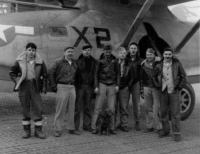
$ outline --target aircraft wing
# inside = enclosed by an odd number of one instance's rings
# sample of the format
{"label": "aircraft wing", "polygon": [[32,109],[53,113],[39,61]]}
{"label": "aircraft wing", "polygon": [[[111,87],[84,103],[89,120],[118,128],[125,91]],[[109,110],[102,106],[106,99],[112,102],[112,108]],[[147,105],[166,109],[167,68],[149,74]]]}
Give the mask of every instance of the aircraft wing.
{"label": "aircraft wing", "polygon": [[166,2],[168,6],[172,5],[176,5],[182,3],[194,1],[196,0],[166,0]]}
{"label": "aircraft wing", "polygon": [[61,7],[57,5],[53,5],[38,3],[34,3],[21,1],[7,0],[0,0],[0,2],[9,3],[19,4],[24,5],[32,6],[44,8],[57,9],[61,10],[70,9],[76,9],[80,10],[81,9],[77,7],[69,6],[65,5],[65,7]]}

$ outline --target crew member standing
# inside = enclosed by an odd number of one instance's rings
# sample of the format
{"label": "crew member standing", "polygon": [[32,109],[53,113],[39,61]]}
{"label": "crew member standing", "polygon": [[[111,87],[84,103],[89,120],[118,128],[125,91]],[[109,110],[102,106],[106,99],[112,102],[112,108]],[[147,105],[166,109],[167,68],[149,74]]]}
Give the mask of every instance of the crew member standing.
{"label": "crew member standing", "polygon": [[68,129],[70,134],[80,135],[80,132],[75,130],[74,121],[75,100],[76,99],[75,86],[76,77],[77,69],[77,65],[75,61],[73,60],[74,48],[72,47],[66,47],[64,50],[64,55],[62,58],[55,60],[55,61],[51,67],[48,74],[49,76],[49,83],[51,88],[53,92],[56,92],[56,98],[55,102],[56,106],[56,110],[54,124],[54,136],[59,138],[62,134],[62,126],[64,122],[66,110],[67,110],[68,115],[68,119],[67,128]]}
{"label": "crew member standing", "polygon": [[77,71],[77,80],[76,95],[75,114],[75,129],[78,130],[79,130],[80,122],[80,115],[81,107],[83,107],[83,130],[90,131],[91,131],[91,122],[92,118],[91,107],[91,102],[94,89],[94,76],[96,60],[91,56],[92,45],[86,45],[82,47],[82,53],[79,57],[77,61],[78,70]]}
{"label": "crew member standing", "polygon": [[131,61],[134,68],[134,80],[133,85],[131,90],[132,98],[133,107],[135,123],[135,129],[139,131],[141,130],[140,125],[140,93],[141,90],[140,85],[140,72],[141,64],[142,60],[139,55],[139,48],[137,43],[134,42],[129,45],[129,55],[128,53],[127,58]]}
{"label": "crew member standing", "polygon": [[125,48],[121,47],[118,50],[118,55],[119,57],[117,61],[119,65],[120,75],[120,82],[119,91],[117,94],[117,99],[115,111],[116,116],[117,116],[117,112],[118,106],[119,105],[120,120],[120,124],[118,126],[122,131],[126,132],[130,131],[128,129],[128,108],[130,96],[130,89],[132,88],[132,84],[134,79],[134,72],[133,67],[131,63],[126,57],[127,52]]}
{"label": "crew member standing", "polygon": [[157,89],[154,84],[153,79],[153,67],[160,59],[159,57],[155,57],[155,52],[152,48],[148,48],[146,52],[146,59],[142,62],[141,67],[140,74],[141,80],[141,84],[144,90],[144,99],[146,110],[146,127],[145,132],[153,132],[151,131],[157,132],[159,133],[162,127],[161,125],[160,114],[160,90]]}
{"label": "crew member standing", "polygon": [[24,133],[23,138],[29,138],[31,135],[31,125],[30,120],[32,119],[34,121],[35,125],[35,134],[34,132],[35,137],[42,139],[46,139],[46,135],[42,132],[42,102],[40,93],[46,93],[47,83],[47,72],[45,64],[40,56],[37,52],[37,46],[33,43],[28,43],[26,46],[26,51],[22,53],[17,57],[16,61],[12,67],[11,66],[10,75],[11,78],[15,83],[16,84],[14,89],[15,91],[19,90],[19,99],[21,103],[22,108],[23,118],[22,122],[24,129]]}
{"label": "crew member standing", "polygon": [[154,79],[156,87],[160,89],[161,91],[161,112],[162,130],[159,134],[159,137],[165,137],[169,135],[170,134],[169,113],[170,112],[172,124],[172,128],[174,135],[174,140],[177,141],[181,141],[180,122],[180,101],[179,92],[187,82],[187,79],[185,71],[181,63],[177,58],[173,57],[173,50],[170,48],[165,48],[163,52],[163,59],[160,63],[155,66],[154,73]]}
{"label": "crew member standing", "polygon": [[119,89],[120,76],[119,72],[118,63],[116,62],[116,58],[111,54],[112,50],[112,46],[109,44],[105,45],[104,45],[103,49],[104,53],[101,56],[97,63],[97,64],[95,72],[95,93],[97,94],[96,97],[94,113],[92,120],[92,124],[91,126],[93,130],[92,132],[93,134],[97,134],[98,132],[96,128],[96,123],[98,116],[102,109],[102,107],[106,97],[107,97],[107,107],[110,112],[114,114],[112,114],[110,122],[110,133],[112,134],[116,134],[115,130],[114,129],[114,116],[115,112],[116,94]]}

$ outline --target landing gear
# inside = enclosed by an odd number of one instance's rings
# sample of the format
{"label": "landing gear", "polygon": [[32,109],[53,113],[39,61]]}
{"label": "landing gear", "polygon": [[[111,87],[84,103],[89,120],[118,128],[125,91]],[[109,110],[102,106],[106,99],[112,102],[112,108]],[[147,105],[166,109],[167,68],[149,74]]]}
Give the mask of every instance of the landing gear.
{"label": "landing gear", "polygon": [[186,119],[190,116],[193,111],[195,104],[195,94],[193,89],[191,85],[190,84],[186,84],[182,90],[180,91],[181,105],[180,103],[181,113],[181,120],[185,120]]}

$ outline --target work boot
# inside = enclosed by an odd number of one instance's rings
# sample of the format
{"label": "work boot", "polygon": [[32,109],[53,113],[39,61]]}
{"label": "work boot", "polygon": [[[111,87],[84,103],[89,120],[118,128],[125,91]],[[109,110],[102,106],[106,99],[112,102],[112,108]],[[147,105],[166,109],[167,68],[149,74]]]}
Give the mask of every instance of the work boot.
{"label": "work boot", "polygon": [[56,137],[60,137],[62,135],[61,131],[58,131],[54,130],[53,135]]}
{"label": "work boot", "polygon": [[136,122],[135,124],[135,128],[138,132],[139,131],[141,130],[139,122]]}
{"label": "work boot", "polygon": [[35,137],[42,139],[46,139],[46,135],[42,132],[42,126],[39,126],[35,125],[35,134],[34,132]]}
{"label": "work boot", "polygon": [[176,134],[174,135],[174,139],[176,142],[180,142],[182,139],[180,134]]}
{"label": "work boot", "polygon": [[78,130],[69,130],[69,134],[80,135],[81,135],[80,131]]}
{"label": "work boot", "polygon": [[159,133],[159,138],[161,138],[166,137],[170,135],[170,132],[168,131],[169,132],[161,131]]}
{"label": "work boot", "polygon": [[146,128],[144,131],[146,133],[155,131],[154,130],[154,128]]}
{"label": "work boot", "polygon": [[92,132],[92,134],[98,134],[98,131],[95,129],[93,129]]}
{"label": "work boot", "polygon": [[92,132],[92,128],[90,126],[86,126],[82,128],[84,129],[83,130],[87,131]]}
{"label": "work boot", "polygon": [[114,134],[113,135],[117,134],[115,130],[110,130],[110,134]]}
{"label": "work boot", "polygon": [[129,130],[127,126],[121,126],[120,129],[125,132],[128,132]]}
{"label": "work boot", "polygon": [[31,125],[29,124],[27,125],[23,125],[24,129],[24,133],[22,137],[25,139],[27,139],[31,137]]}

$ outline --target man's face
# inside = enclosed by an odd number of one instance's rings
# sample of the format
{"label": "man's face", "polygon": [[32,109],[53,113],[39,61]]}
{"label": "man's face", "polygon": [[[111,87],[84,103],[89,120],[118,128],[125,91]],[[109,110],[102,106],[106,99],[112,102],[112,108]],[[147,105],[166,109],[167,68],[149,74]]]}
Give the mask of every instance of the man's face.
{"label": "man's face", "polygon": [[68,59],[72,59],[73,58],[74,50],[72,49],[68,49],[64,52],[64,56]]}
{"label": "man's face", "polygon": [[104,50],[104,52],[106,56],[110,56],[112,51],[113,50]]}
{"label": "man's face", "polygon": [[155,56],[155,54],[153,53],[146,52],[146,58],[148,62],[152,62],[154,60]]}
{"label": "man's face", "polygon": [[30,47],[26,49],[27,57],[31,59],[35,58],[36,54],[36,52],[37,52],[35,48],[32,48]]}
{"label": "man's face", "polygon": [[88,49],[82,50],[82,53],[85,58],[86,57],[90,57],[91,53],[91,48],[86,48]]}
{"label": "man's face", "polygon": [[171,61],[173,55],[171,51],[164,51],[163,56],[165,61],[167,62]]}
{"label": "man's face", "polygon": [[129,47],[129,51],[131,56],[135,56],[136,55],[138,51],[138,47],[136,45],[132,45]]}
{"label": "man's face", "polygon": [[121,51],[120,51],[118,55],[119,57],[119,59],[124,60],[126,56],[126,52],[127,51],[123,50]]}

